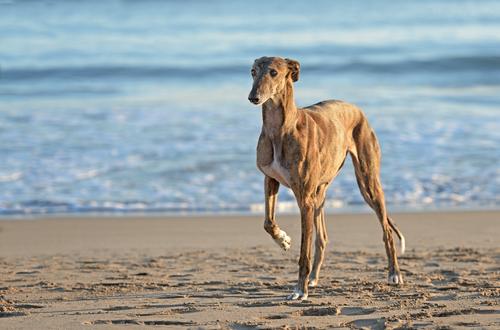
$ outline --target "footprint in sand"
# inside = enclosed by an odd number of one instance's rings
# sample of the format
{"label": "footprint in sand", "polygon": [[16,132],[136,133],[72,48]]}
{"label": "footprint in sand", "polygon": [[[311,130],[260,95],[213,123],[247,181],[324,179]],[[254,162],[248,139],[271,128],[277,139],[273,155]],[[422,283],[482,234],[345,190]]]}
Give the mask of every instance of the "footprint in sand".
{"label": "footprint in sand", "polygon": [[126,306],[114,306],[106,308],[103,308],[104,311],[119,311],[135,309],[138,307],[132,306],[128,306],[124,305]]}
{"label": "footprint in sand", "polygon": [[367,315],[375,312],[376,310],[377,309],[373,308],[353,307],[343,307],[341,310],[341,314],[344,315]]}
{"label": "footprint in sand", "polygon": [[465,308],[467,309],[451,310],[447,310],[433,313],[432,316],[435,317],[446,317],[460,315],[482,314],[500,314],[500,310],[490,309],[483,309],[469,308]]}
{"label": "footprint in sand", "polygon": [[40,272],[36,270],[32,271],[22,271],[16,272],[16,275],[32,275],[39,274]]}
{"label": "footprint in sand", "polygon": [[284,301],[274,301],[276,302],[268,301],[260,301],[256,302],[253,302],[237,303],[238,306],[243,307],[251,308],[254,307],[272,307],[282,305],[284,304]]}
{"label": "footprint in sand", "polygon": [[337,307],[327,307],[325,308],[311,308],[298,312],[299,315],[304,316],[335,316],[340,314],[341,310]]}
{"label": "footprint in sand", "polygon": [[349,328],[350,327],[358,329],[360,328],[365,329],[379,330],[386,329],[386,323],[384,318],[380,318],[376,319],[363,319],[355,320],[346,324]]}
{"label": "footprint in sand", "polygon": [[167,277],[172,278],[182,278],[180,279],[184,278],[191,277],[194,275],[190,274],[172,274]]}
{"label": "footprint in sand", "polygon": [[452,293],[454,294],[439,295],[431,294],[431,297],[427,300],[432,301],[451,301],[456,299],[457,295],[458,294]]}
{"label": "footprint in sand", "polygon": [[265,317],[265,319],[270,320],[276,320],[289,318],[290,316],[286,314],[276,314],[274,315],[270,315]]}
{"label": "footprint in sand", "polygon": [[88,325],[104,325],[108,324],[119,325],[151,325],[156,326],[154,325],[161,326],[190,326],[197,325],[193,322],[189,321],[161,320],[148,320],[142,321],[134,319],[117,319],[113,320],[104,320],[86,321],[81,324]]}
{"label": "footprint in sand", "polygon": [[28,304],[14,304],[15,309],[16,308],[27,309],[40,309],[45,307],[44,305]]}
{"label": "footprint in sand", "polygon": [[20,316],[24,316],[29,314],[25,312],[15,311],[8,311],[6,312],[0,312],[0,318],[15,317]]}
{"label": "footprint in sand", "polygon": [[234,323],[230,325],[230,328],[233,330],[250,330],[259,329],[261,325],[257,324],[248,322],[249,323]]}

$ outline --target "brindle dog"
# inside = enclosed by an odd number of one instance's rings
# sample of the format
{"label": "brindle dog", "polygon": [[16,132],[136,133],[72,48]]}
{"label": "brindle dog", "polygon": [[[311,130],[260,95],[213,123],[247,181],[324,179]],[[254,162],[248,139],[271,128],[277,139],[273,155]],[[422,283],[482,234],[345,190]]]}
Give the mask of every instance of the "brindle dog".
{"label": "brindle dog", "polygon": [[[351,155],[359,188],[364,199],[377,215],[383,230],[383,238],[388,259],[388,280],[390,284],[402,284],[403,280],[398,264],[392,231],[396,232],[401,244],[401,252],[404,252],[404,237],[387,215],[384,196],[379,176],[380,168],[380,148],[374,132],[361,110],[354,105],[336,100],[323,101],[301,109],[297,108],[294,101],[293,84],[299,77],[300,66],[297,61],[278,57],[261,57],[254,62],[251,72],[253,79],[253,86],[248,98],[254,105],[262,105],[263,124],[257,147],[257,166],[265,175],[265,219],[264,228],[284,250],[289,250],[291,238],[280,229],[275,220],[275,209],[279,185],[284,185],[293,191],[300,209],[302,230],[298,285],[288,299],[306,299],[308,295],[308,287],[317,285],[327,239],[324,213],[323,209],[327,188],[336,176],[344,163],[347,154]],[[315,257],[311,266],[312,239],[313,224],[316,232]]]}

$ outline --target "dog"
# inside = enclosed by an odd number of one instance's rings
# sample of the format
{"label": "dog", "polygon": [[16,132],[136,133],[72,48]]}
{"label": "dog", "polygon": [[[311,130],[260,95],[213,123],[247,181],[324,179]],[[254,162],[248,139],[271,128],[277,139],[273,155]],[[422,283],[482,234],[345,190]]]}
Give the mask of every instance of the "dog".
{"label": "dog", "polygon": [[[351,155],[359,188],[367,204],[375,211],[383,230],[383,239],[388,259],[388,283],[398,285],[404,282],[399,268],[392,230],[398,235],[402,253],[405,245],[404,237],[387,214],[384,195],[380,180],[380,148],[375,134],[362,111],[354,105],[338,100],[326,100],[304,108],[297,108],[294,99],[294,83],[299,79],[300,65],[298,61],[279,57],[262,57],[255,60],[251,70],[253,85],[248,97],[251,103],[262,106],[262,128],[257,147],[257,166],[264,175],[265,211],[264,228],[283,250],[290,249],[291,239],[277,224],[275,218],[275,208],[280,184],[292,190],[300,209],[301,223],[301,242],[298,283],[287,299],[292,300],[303,300],[308,298],[308,286],[315,287],[318,283],[320,270],[324,257],[324,251],[328,240],[325,223],[324,206],[327,189],[339,172],[344,163],[347,153]],[[311,266],[313,227],[316,233],[314,262]]]}

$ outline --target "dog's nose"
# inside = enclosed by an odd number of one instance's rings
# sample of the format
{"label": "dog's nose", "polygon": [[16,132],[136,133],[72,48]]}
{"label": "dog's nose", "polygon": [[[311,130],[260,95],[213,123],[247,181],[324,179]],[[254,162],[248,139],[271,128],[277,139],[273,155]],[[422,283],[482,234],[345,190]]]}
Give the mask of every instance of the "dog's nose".
{"label": "dog's nose", "polygon": [[250,102],[255,103],[253,104],[258,104],[260,100],[258,97],[254,97],[250,96],[248,98]]}

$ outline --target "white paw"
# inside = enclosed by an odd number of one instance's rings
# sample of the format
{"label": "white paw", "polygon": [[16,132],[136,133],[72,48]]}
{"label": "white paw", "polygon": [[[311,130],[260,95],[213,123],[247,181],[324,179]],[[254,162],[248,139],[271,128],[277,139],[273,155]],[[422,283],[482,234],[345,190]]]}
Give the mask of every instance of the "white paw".
{"label": "white paw", "polygon": [[388,278],[388,284],[392,285],[396,285],[403,284],[403,279],[401,274],[390,274]]}
{"label": "white paw", "polygon": [[293,292],[293,293],[288,296],[287,295],[287,300],[306,300],[308,296],[308,295],[303,293],[302,291],[295,288]]}
{"label": "white paw", "polygon": [[319,280],[316,278],[311,278],[309,281],[309,285],[307,286],[312,287],[316,287],[318,284]]}
{"label": "white paw", "polygon": [[275,242],[285,251],[287,251],[291,246],[291,238],[287,235],[285,231],[281,230],[278,236],[279,237],[275,239]]}

